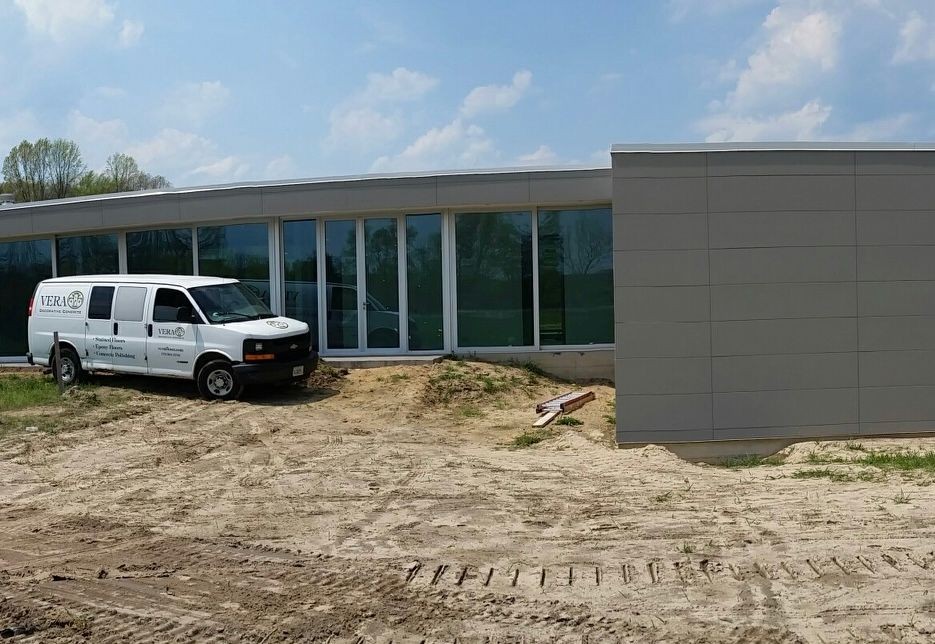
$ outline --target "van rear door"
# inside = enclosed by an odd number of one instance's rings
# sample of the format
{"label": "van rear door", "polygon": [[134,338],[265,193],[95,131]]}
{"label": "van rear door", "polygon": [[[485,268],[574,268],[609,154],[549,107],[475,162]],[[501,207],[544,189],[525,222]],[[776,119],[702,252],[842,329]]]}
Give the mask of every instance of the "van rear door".
{"label": "van rear door", "polygon": [[111,285],[96,285],[91,288],[85,324],[85,352],[87,368],[108,370],[113,368],[112,323],[112,309],[115,287]]}

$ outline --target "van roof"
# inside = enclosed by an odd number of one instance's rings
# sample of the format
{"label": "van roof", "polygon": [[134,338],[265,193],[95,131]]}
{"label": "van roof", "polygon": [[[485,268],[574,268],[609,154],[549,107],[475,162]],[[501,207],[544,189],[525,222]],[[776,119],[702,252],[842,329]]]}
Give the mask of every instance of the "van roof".
{"label": "van roof", "polygon": [[176,286],[185,288],[237,282],[236,279],[207,276],[187,276],[160,274],[108,274],[106,275],[79,275],[67,277],[61,277],[44,280],[42,284],[75,283],[105,283],[128,284],[156,284]]}

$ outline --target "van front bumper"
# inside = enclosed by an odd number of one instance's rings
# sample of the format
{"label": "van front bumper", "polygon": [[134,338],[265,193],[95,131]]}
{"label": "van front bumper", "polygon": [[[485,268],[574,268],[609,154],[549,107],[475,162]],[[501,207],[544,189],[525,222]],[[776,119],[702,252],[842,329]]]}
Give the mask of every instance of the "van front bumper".
{"label": "van front bumper", "polygon": [[[313,351],[305,358],[288,362],[272,362],[242,363],[233,365],[233,369],[238,380],[245,385],[304,380],[316,369],[319,358],[318,353]],[[303,367],[301,375],[294,375],[296,367]]]}

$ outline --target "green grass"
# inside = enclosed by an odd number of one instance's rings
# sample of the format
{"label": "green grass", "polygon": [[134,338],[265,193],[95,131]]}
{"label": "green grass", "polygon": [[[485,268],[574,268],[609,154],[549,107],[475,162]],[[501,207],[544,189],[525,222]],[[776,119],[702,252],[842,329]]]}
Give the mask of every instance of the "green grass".
{"label": "green grass", "polygon": [[616,424],[616,400],[612,398],[607,404],[611,411],[611,413],[605,414],[604,418],[609,424],[614,425]]}
{"label": "green grass", "polygon": [[892,498],[895,504],[908,504],[912,498],[910,496],[900,491],[900,493]]}
{"label": "green grass", "polygon": [[834,470],[827,468],[814,468],[796,471],[792,474],[790,478],[799,479],[814,479],[825,478],[833,482],[873,481],[876,477],[873,472],[867,471],[859,472],[855,474]]}
{"label": "green grass", "polygon": [[584,422],[572,416],[563,416],[556,421],[556,425],[569,426],[579,426],[584,424]]}
{"label": "green grass", "polygon": [[0,412],[17,410],[54,403],[60,400],[57,385],[51,377],[34,377],[11,374],[9,375],[0,375]]}
{"label": "green grass", "polygon": [[722,462],[721,465],[730,469],[737,469],[764,466],[775,466],[783,464],[783,459],[777,455],[769,456],[762,456],[754,454],[747,454],[729,457]]}
{"label": "green grass", "polygon": [[484,416],[484,412],[476,406],[472,405],[464,405],[458,408],[457,413],[461,416],[467,418],[476,418]]}
{"label": "green grass", "polygon": [[553,435],[549,430],[535,430],[533,431],[525,432],[514,438],[512,445],[513,447],[520,448],[529,447],[549,438]]}
{"label": "green grass", "polygon": [[814,464],[842,464],[872,466],[885,470],[908,471],[922,471],[935,473],[935,450],[921,451],[908,450],[899,452],[890,452],[875,450],[862,450],[862,454],[858,458],[850,459],[833,456],[826,456],[813,452],[808,455],[807,462]]}

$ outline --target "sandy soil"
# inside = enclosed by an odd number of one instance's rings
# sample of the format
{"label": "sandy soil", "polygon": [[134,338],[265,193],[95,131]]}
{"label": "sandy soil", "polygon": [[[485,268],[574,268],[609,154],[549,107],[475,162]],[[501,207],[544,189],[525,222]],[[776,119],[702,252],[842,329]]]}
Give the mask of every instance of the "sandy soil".
{"label": "sandy soil", "polygon": [[[848,454],[844,443],[797,444],[782,466],[733,469],[683,462],[662,448],[615,449],[606,418],[613,389],[596,384],[597,399],[574,414],[584,425],[554,428],[555,436],[525,450],[507,446],[532,422],[532,403],[569,386],[540,380],[508,393],[435,406],[426,396],[426,380],[444,366],[360,370],[320,389],[257,392],[239,403],[208,403],[194,398],[187,383],[101,378],[104,384],[130,393],[118,418],[61,433],[21,432],[0,441],[0,630],[17,642],[295,642],[651,641],[656,642],[935,642],[935,488],[928,477],[874,471],[872,480],[794,479],[811,451]],[[935,447],[935,440],[863,441],[863,447]],[[868,469],[831,464],[842,472]]]}

